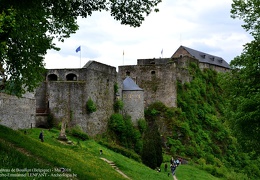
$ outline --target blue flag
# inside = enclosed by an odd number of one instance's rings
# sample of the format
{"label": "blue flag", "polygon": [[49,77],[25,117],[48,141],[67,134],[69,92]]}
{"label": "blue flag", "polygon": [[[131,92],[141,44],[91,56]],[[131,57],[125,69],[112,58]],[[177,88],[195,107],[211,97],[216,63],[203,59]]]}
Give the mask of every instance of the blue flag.
{"label": "blue flag", "polygon": [[76,49],[76,53],[80,51],[81,51],[81,46],[80,46]]}

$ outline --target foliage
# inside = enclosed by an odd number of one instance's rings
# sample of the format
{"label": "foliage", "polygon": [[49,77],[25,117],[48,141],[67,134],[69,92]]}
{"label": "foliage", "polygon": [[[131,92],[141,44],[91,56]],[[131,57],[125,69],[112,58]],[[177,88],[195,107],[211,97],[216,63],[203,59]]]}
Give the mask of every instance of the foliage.
{"label": "foliage", "polygon": [[82,129],[78,126],[74,126],[76,127],[71,128],[69,132],[72,136],[79,138],[79,139],[84,141],[89,139],[88,135],[82,131]]}
{"label": "foliage", "polygon": [[[118,179],[116,180],[125,179],[121,174],[116,171],[106,162],[100,159],[104,158],[115,163],[115,165],[129,177],[132,179],[141,180],[145,179],[154,180],[165,180],[169,179],[166,173],[159,173],[147,167],[143,164],[126,157],[119,153],[117,153],[97,143],[93,140],[82,141],[69,135],[67,136],[75,145],[60,143],[55,137],[59,134],[59,130],[55,129],[44,131],[45,135],[45,143],[39,142],[38,135],[41,130],[37,128],[27,129],[27,134],[25,135],[22,130],[21,132],[11,130],[11,129],[0,126],[0,139],[16,145],[9,150],[17,150],[22,149],[21,153],[27,153],[23,155],[31,162],[19,158],[20,154],[18,152],[11,153],[15,156],[10,158],[8,163],[13,165],[12,168],[18,168],[20,169],[28,167],[44,169],[65,168],[72,170],[67,174],[71,174],[73,173],[77,175],[77,179],[104,179],[111,180]],[[2,153],[1,157],[7,158],[5,151],[1,146]],[[79,140],[82,147],[80,149],[76,144]],[[103,155],[99,154],[99,149],[103,149]],[[57,179],[68,179],[68,177],[60,177]],[[0,143],[5,147],[8,143]],[[35,161],[38,165],[33,166]],[[32,156],[27,157],[28,153]],[[4,164],[1,169],[6,167]],[[56,173],[58,174],[65,175],[58,172]],[[0,165],[2,159],[0,157]],[[46,174],[50,176],[50,173]]]}
{"label": "foliage", "polygon": [[86,103],[86,109],[88,114],[95,112],[97,110],[96,106],[94,102],[90,97]]}
{"label": "foliage", "polygon": [[158,126],[156,122],[157,117],[158,119],[159,113],[155,108],[158,104],[162,105],[159,103],[152,103],[145,111],[145,118],[147,122],[147,127],[144,133],[143,142],[143,147],[141,157],[144,164],[153,169],[160,166],[163,160],[162,151],[162,142],[160,134],[158,130]]}
{"label": "foliage", "polygon": [[[41,130],[36,128],[28,129],[26,134],[23,134],[24,130],[18,131],[14,131],[6,127],[0,126],[0,145],[2,154],[0,156],[0,164],[3,170],[5,168],[19,167],[19,169],[33,167],[31,168],[50,169],[62,167],[71,169],[71,173],[77,174],[77,179],[124,179],[126,179],[118,173],[105,162],[99,158],[102,157],[114,162],[119,169],[132,179],[141,180],[146,179],[153,180],[162,179],[169,179],[168,174],[169,170],[166,172],[162,171],[159,173],[134,160],[130,159],[99,144],[92,140],[82,141],[70,136],[68,133],[68,137],[75,144],[79,141],[82,147],[79,149],[77,145],[69,145],[61,143],[55,138],[59,132],[56,128],[49,131],[44,131],[45,135],[45,142],[43,143],[39,142],[38,135]],[[228,172],[224,178],[218,178],[211,175],[195,164],[190,163],[189,165],[182,165],[177,168],[176,173],[177,178],[181,180],[186,179],[200,180],[203,179],[213,180],[224,179],[237,180],[248,179],[242,172],[237,173],[232,170],[228,169]],[[256,161],[251,161],[250,164],[245,164],[244,168],[241,168],[242,171],[252,165],[259,166],[259,159],[257,164]],[[99,154],[99,149],[103,149],[103,155]],[[226,172],[223,170],[216,169],[216,171]],[[10,165],[4,164],[1,165],[1,161]],[[67,177],[58,179],[68,179]],[[160,168],[163,169],[163,163]],[[12,146],[8,146],[11,142]],[[258,178],[250,178],[254,180]]]}
{"label": "foliage", "polygon": [[118,91],[119,88],[117,83],[115,83],[114,86],[114,92],[115,94],[119,92]]}
{"label": "foliage", "polygon": [[251,32],[249,33],[255,37],[257,37],[259,36],[260,24],[260,13],[259,15],[260,9],[260,2],[255,0],[246,0],[248,1],[240,0],[233,0],[231,12],[232,15],[230,16],[233,18],[237,18],[242,19],[245,23],[245,24],[241,26],[246,30]]}
{"label": "foliage", "polygon": [[260,116],[259,106],[260,104],[260,82],[259,78],[260,72],[259,68],[260,58],[260,39],[259,35],[260,29],[260,19],[259,14],[260,8],[260,2],[252,0],[245,1],[233,0],[231,13],[233,18],[238,18],[243,20],[245,24],[242,27],[252,35],[254,39],[245,45],[242,54],[231,61],[231,72],[223,76],[222,85],[225,90],[225,95],[229,100],[226,117],[230,126],[231,126],[234,134],[238,139],[238,141],[242,146],[243,151],[250,152],[256,152],[255,156],[259,156],[260,150],[260,130],[259,132],[260,124],[259,120]]}
{"label": "foliage", "polygon": [[4,88],[5,92],[14,94],[20,96],[27,91],[31,92],[42,82],[44,73],[44,57],[49,49],[59,50],[52,40],[57,39],[62,42],[78,29],[77,18],[80,16],[84,18],[91,16],[94,11],[109,11],[111,16],[113,16],[115,20],[119,21],[124,25],[129,25],[135,27],[139,27],[144,20],[145,16],[149,15],[152,11],[158,11],[156,7],[162,0],[146,0],[140,1],[136,0],[130,1],[109,0],[81,1],[70,0],[66,1],[44,0],[32,1],[34,0],[27,0],[22,2],[18,1],[1,0],[0,9],[0,69],[4,76],[5,81]]}
{"label": "foliage", "polygon": [[118,99],[119,100],[116,100],[113,106],[115,112],[117,113],[121,110],[122,110],[124,105],[122,100]]}
{"label": "foliage", "polygon": [[113,140],[116,140],[117,144],[121,145],[127,148],[135,150],[135,152],[140,153],[142,148],[142,144],[141,135],[139,131],[134,127],[130,116],[123,117],[121,114],[112,114],[108,122],[108,132],[109,134]]}
{"label": "foliage", "polygon": [[143,143],[143,147],[141,157],[144,164],[153,169],[157,168],[155,167],[160,167],[161,164],[163,160],[162,153],[162,144],[160,135],[158,131],[158,127],[157,127],[156,123],[151,124],[153,125],[148,126],[144,134]]}
{"label": "foliage", "polygon": [[138,128],[141,134],[143,134],[147,128],[147,124],[145,120],[146,119],[140,119],[136,122],[138,123]]}

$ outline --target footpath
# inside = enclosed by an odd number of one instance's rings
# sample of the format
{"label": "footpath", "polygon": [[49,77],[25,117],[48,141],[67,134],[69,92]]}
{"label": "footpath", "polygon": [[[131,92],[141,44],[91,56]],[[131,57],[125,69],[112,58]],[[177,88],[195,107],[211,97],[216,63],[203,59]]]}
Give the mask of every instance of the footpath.
{"label": "footpath", "polygon": [[127,179],[132,179],[130,178],[125,174],[117,167],[113,161],[110,161],[105,158],[100,158],[103,160],[113,167],[114,169],[124,177]]}

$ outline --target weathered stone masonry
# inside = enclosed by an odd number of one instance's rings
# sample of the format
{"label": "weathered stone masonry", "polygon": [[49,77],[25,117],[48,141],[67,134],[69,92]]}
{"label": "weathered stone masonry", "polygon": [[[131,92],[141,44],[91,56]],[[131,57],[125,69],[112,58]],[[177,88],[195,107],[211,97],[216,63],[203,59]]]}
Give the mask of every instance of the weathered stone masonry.
{"label": "weathered stone masonry", "polygon": [[0,124],[15,129],[23,129],[33,127],[35,126],[35,117],[36,105],[36,101],[34,97],[29,97],[25,96],[21,98],[17,98],[17,97],[1,93],[0,94]]}
{"label": "weathered stone masonry", "polygon": [[[113,105],[115,97],[114,88],[115,83],[117,83],[116,78],[116,68],[93,61],[91,61],[81,69],[54,69],[48,70],[45,82],[37,90],[37,101],[36,105],[38,110],[44,109],[53,115],[55,119],[59,122],[65,117],[68,121],[68,125],[73,126],[78,125],[91,136],[97,134],[104,132],[106,129],[108,117],[113,113]],[[97,107],[97,111],[90,114],[87,113],[86,108],[86,101],[91,98]]]}
{"label": "weathered stone masonry", "polygon": [[[176,85],[178,81],[183,83],[191,81],[192,77],[189,74],[187,66],[190,62],[194,62],[198,64],[201,69],[206,68],[210,68],[220,72],[224,72],[229,70],[229,65],[220,57],[214,56],[182,46],[180,46],[171,58],[147,59],[137,59],[137,65],[119,66],[118,73],[116,72],[116,68],[108,65],[93,61],[89,61],[83,68],[77,69],[51,69],[47,70],[46,79],[36,91],[35,96],[31,94],[20,98],[0,93],[0,124],[16,129],[21,128],[25,128],[46,126],[47,115],[52,114],[56,121],[58,123],[65,119],[68,126],[73,126],[78,125],[91,136],[105,132],[107,127],[107,122],[110,116],[114,113],[113,106],[116,99],[122,99],[124,104],[123,114],[131,115],[133,123],[137,125],[137,120],[144,117],[144,108],[156,101],[160,101],[170,107],[176,107],[177,91]],[[97,107],[97,111],[89,114],[86,110],[86,102],[91,98]],[[114,87],[117,83],[119,87],[118,92],[114,92]]]}

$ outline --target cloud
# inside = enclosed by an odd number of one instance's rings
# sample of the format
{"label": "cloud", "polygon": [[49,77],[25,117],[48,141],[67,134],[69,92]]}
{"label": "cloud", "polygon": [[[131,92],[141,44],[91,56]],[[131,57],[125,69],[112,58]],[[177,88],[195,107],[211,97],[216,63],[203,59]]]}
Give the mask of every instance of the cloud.
{"label": "cloud", "polygon": [[[61,49],[61,51],[48,51],[45,62],[47,68],[80,67],[79,62],[79,54],[74,51],[80,45],[82,46],[81,57],[81,66],[89,60],[93,60],[113,66],[117,67],[121,65],[135,65],[137,59],[148,58],[159,58],[163,48],[163,57],[170,57],[177,49],[181,45],[183,45],[207,53],[222,57],[229,62],[236,56],[241,54],[244,44],[251,41],[250,35],[243,30],[241,26],[242,22],[238,20],[235,20],[230,17],[230,12],[232,0],[210,0],[206,1],[202,0],[164,0],[158,7],[161,11],[157,13],[151,13],[145,20],[140,28],[135,28],[123,25],[113,19],[108,12],[94,12],[92,16],[85,19],[78,18],[79,30],[63,43],[56,43]],[[123,51],[125,52],[123,57]]]}

